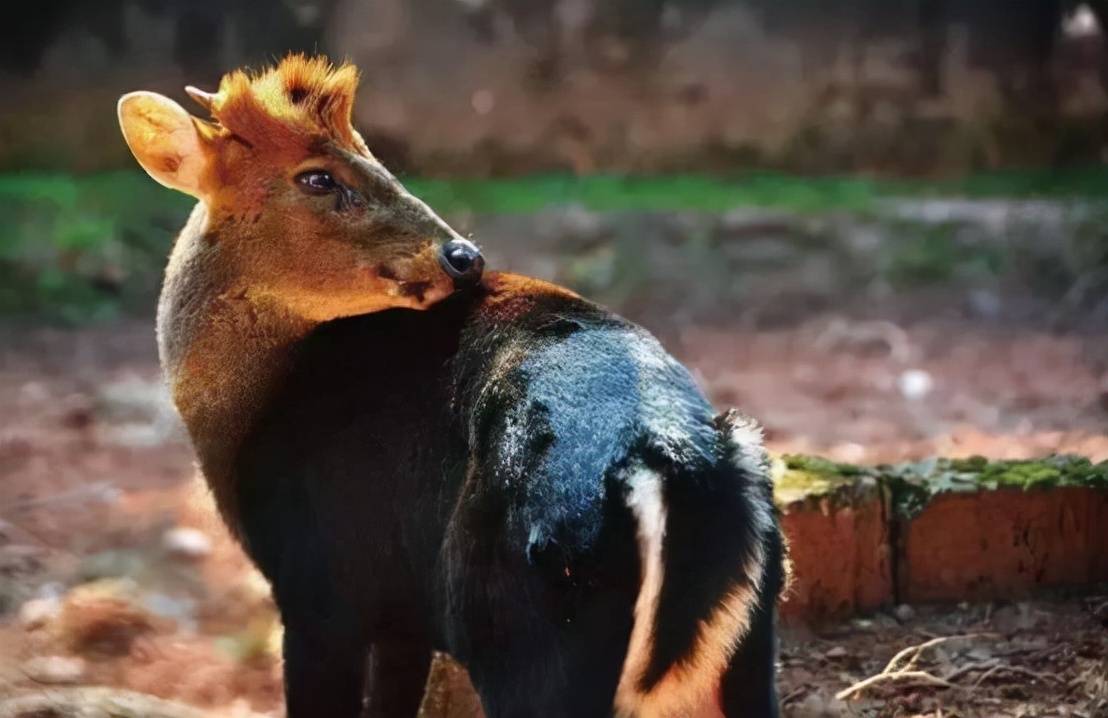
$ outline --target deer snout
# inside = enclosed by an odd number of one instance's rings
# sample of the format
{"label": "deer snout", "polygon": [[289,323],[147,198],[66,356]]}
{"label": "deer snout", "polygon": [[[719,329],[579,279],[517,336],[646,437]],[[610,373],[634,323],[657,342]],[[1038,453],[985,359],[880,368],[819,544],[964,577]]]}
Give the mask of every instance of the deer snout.
{"label": "deer snout", "polygon": [[441,246],[439,254],[439,261],[446,273],[453,278],[457,286],[467,286],[475,284],[482,276],[485,263],[480,251],[472,242],[459,238],[450,240]]}

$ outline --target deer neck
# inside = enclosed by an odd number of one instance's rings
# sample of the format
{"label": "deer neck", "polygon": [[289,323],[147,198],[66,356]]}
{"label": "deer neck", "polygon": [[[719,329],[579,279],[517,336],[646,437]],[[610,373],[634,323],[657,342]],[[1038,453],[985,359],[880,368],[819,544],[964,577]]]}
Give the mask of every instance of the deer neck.
{"label": "deer neck", "polygon": [[210,230],[208,211],[202,202],[194,210],[171,255],[158,307],[158,344],[161,363],[175,404],[188,430],[204,474],[225,520],[235,530],[237,519],[234,461],[243,441],[291,363],[294,348],[317,324],[292,314],[267,298],[253,296],[237,277],[222,240]]}

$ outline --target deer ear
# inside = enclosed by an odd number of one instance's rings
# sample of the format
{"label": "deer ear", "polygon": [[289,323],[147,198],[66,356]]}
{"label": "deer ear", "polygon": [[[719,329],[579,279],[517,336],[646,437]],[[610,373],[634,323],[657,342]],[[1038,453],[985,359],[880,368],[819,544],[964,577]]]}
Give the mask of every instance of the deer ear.
{"label": "deer ear", "polygon": [[143,169],[154,179],[165,186],[199,198],[201,194],[201,178],[208,162],[204,139],[201,135],[197,122],[185,109],[171,99],[153,92],[140,91],[127,94],[120,98],[118,105],[118,116],[125,141]]}

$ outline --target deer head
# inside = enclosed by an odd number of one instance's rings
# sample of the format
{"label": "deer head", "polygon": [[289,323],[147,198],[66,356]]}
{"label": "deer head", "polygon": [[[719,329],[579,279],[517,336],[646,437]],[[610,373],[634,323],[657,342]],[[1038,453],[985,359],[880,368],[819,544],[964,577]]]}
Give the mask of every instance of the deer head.
{"label": "deer head", "polygon": [[292,55],[259,75],[238,71],[225,75],[214,95],[187,87],[187,93],[207,111],[211,119],[196,118],[170,98],[151,92],[132,92],[119,99],[118,114],[125,140],[141,166],[159,183],[198,198],[208,211],[200,239],[219,255],[220,270],[243,297],[278,304],[282,309],[310,321],[323,321],[396,307],[423,308],[481,277],[484,262],[476,246],[458,235],[424,203],[410,194],[373,156],[350,123],[358,72],[352,65],[333,66],[327,59]]}

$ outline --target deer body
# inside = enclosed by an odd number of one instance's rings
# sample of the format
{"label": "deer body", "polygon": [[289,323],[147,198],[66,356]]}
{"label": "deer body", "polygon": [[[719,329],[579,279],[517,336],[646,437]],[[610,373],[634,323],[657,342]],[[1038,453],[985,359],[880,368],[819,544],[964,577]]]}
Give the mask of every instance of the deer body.
{"label": "deer body", "polygon": [[[467,666],[488,716],[775,716],[773,618],[782,576],[782,551],[758,432],[735,414],[716,416],[689,376],[645,331],[561,288],[514,275],[481,274],[480,255],[358,149],[360,138],[332,128],[341,71],[295,57],[261,77],[226,80],[218,96],[203,96],[219,123],[193,136],[175,109],[143,96],[120,104],[125,136],[151,175],[202,200],[174,249],[159,309],[159,342],[165,372],[223,516],[270,583],[284,623],[286,686],[289,716],[358,716],[366,695],[371,716],[415,715],[434,648],[449,652]],[[288,157],[262,161],[251,151],[287,128],[265,127],[266,115],[241,117],[245,92],[255,101],[282,102],[281,121],[302,108],[306,140],[285,141]],[[166,149],[161,134],[143,135],[151,118],[174,139]],[[225,166],[228,153],[244,153],[249,171]]]}

